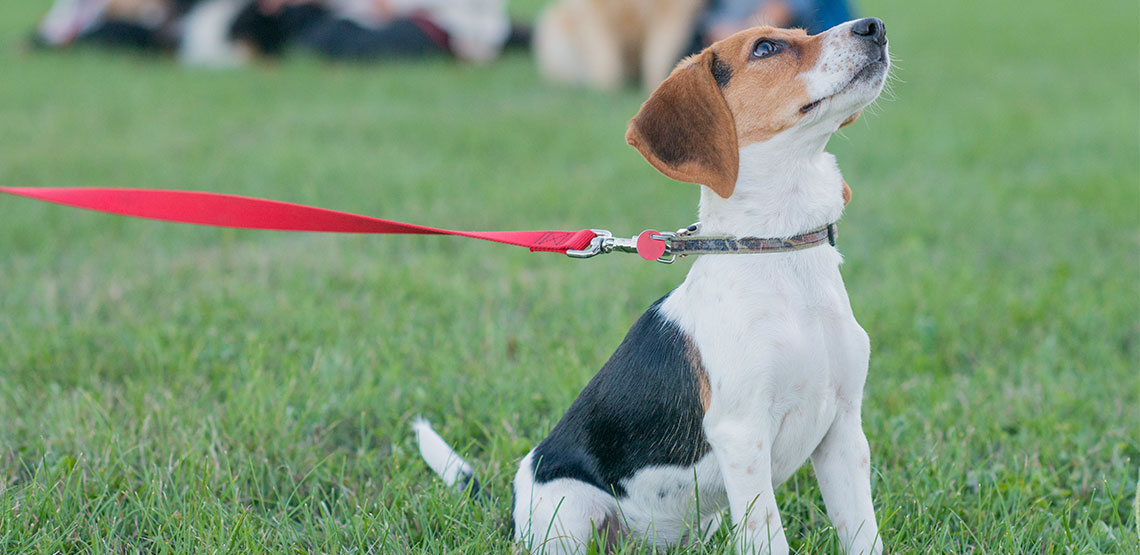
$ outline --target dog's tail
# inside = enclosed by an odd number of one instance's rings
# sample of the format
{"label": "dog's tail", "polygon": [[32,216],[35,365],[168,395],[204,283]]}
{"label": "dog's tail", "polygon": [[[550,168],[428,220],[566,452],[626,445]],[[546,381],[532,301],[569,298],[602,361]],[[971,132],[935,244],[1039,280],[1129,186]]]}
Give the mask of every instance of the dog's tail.
{"label": "dog's tail", "polygon": [[448,485],[462,491],[468,491],[469,496],[473,498],[482,497],[480,485],[474,474],[472,467],[453,450],[442,437],[438,435],[427,420],[418,416],[413,422],[412,427],[415,432],[421,455],[430,468]]}

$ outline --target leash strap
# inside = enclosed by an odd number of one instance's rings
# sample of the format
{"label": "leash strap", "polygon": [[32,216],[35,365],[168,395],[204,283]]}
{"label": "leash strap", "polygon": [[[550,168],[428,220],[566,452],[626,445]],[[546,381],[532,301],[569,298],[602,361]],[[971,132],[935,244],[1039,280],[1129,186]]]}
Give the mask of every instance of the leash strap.
{"label": "leash strap", "polygon": [[588,229],[576,231],[501,231],[477,232],[440,229],[285,202],[234,195],[203,192],[145,189],[93,188],[46,188],[0,187],[0,192],[95,211],[139,218],[209,226],[269,230],[350,233],[454,235],[525,247],[534,252],[559,252],[575,258],[587,258],[612,252],[638,253],[643,259],[671,263],[679,256],[710,254],[747,254],[797,251],[827,243],[835,245],[836,227],[834,223],[788,238],[741,238],[697,235],[699,223],[671,233],[648,230],[630,239],[613,237],[608,230]]}
{"label": "leash strap", "polygon": [[446,230],[290,203],[235,195],[201,192],[145,189],[93,188],[48,188],[0,187],[0,192],[95,211],[147,219],[211,226],[252,229],[294,231],[353,233],[454,235],[525,247],[534,252],[560,252],[586,248],[597,235],[593,230],[565,231],[503,231],[477,232]]}

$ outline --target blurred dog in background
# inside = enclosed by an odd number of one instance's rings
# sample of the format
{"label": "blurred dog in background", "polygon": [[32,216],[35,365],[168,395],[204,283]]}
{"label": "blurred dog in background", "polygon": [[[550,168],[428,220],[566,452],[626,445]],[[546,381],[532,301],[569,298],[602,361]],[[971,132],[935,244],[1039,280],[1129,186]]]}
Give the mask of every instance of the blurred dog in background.
{"label": "blurred dog in background", "polygon": [[540,15],[535,27],[533,45],[540,73],[551,82],[610,90],[617,89],[632,80],[648,90],[653,89],[669,75],[677,61],[692,48],[696,26],[706,4],[705,0],[557,0]]}

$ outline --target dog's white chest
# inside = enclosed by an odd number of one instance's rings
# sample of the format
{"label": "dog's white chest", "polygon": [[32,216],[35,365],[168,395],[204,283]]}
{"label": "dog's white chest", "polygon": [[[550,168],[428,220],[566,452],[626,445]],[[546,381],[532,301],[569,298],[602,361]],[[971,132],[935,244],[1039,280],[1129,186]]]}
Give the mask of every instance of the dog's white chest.
{"label": "dog's white chest", "polygon": [[674,292],[661,309],[692,337],[708,374],[711,397],[705,420],[706,429],[725,421],[768,427],[759,434],[769,439],[773,480],[777,485],[794,473],[824,437],[841,403],[858,402],[866,374],[869,346],[866,335],[854,319],[838,268],[841,256],[831,247],[820,247],[788,254],[707,256],[695,263],[685,283]]}

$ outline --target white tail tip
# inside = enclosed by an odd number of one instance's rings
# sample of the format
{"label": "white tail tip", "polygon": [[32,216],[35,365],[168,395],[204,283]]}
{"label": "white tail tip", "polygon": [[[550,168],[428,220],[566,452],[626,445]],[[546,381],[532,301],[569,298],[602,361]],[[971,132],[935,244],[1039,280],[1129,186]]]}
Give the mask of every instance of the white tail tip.
{"label": "white tail tip", "polygon": [[473,470],[470,465],[459,456],[434,430],[429,422],[421,417],[417,417],[412,423],[412,427],[416,434],[418,444],[422,456],[432,470],[439,475],[448,486],[454,486],[462,475],[468,477],[473,475]]}

